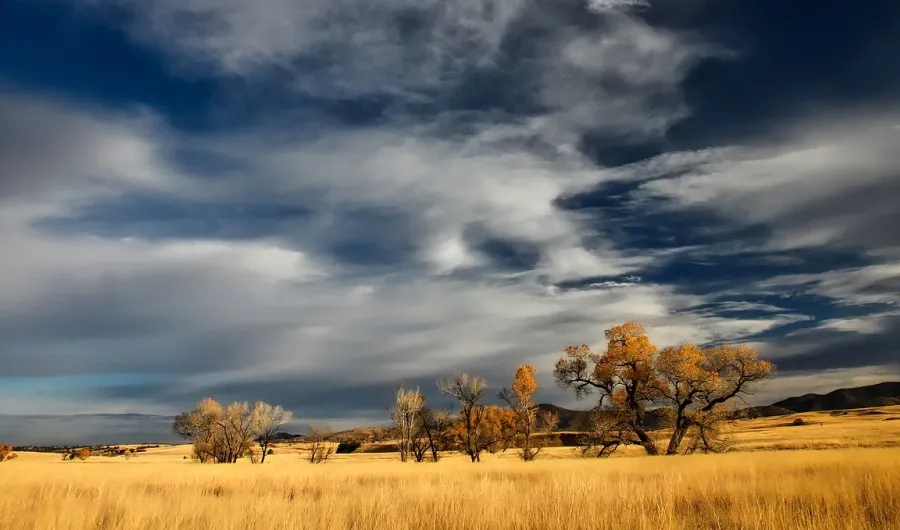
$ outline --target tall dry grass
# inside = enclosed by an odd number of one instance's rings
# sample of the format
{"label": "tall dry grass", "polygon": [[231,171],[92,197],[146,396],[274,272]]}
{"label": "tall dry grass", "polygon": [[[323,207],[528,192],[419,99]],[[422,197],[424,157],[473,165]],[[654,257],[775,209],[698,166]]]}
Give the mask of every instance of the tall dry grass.
{"label": "tall dry grass", "polygon": [[503,458],[473,465],[455,457],[437,464],[403,464],[392,462],[355,463],[348,461],[317,466],[301,462],[296,455],[283,455],[264,465],[205,465],[177,462],[82,462],[22,461],[0,464],[0,529],[21,530],[143,529],[151,530],[360,529],[642,529],[831,529],[836,530],[900,528],[900,449],[860,449],[856,450],[774,452],[682,457],[628,458],[605,460],[545,460],[527,464]]}

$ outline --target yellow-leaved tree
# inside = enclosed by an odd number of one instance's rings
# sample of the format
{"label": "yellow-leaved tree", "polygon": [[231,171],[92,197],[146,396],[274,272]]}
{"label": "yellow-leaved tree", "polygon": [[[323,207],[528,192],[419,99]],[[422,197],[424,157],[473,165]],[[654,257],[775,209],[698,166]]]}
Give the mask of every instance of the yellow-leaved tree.
{"label": "yellow-leaved tree", "polygon": [[[604,353],[595,353],[586,345],[566,347],[564,355],[556,362],[555,377],[561,384],[573,388],[579,397],[596,390],[600,395],[597,411],[602,419],[595,422],[600,444],[606,449],[631,444],[641,445],[650,456],[660,454],[660,450],[648,432],[651,423],[663,416],[672,422],[672,432],[664,453],[722,450],[719,425],[727,416],[726,406],[733,400],[749,393],[755,383],[770,376],[776,368],[769,362],[759,359],[757,352],[743,345],[725,345],[703,348],[687,343],[657,351],[641,325],[633,321],[609,328],[605,333],[607,347]],[[685,449],[684,442],[688,436],[690,441]]]}
{"label": "yellow-leaved tree", "polygon": [[504,388],[498,396],[509,405],[514,416],[516,433],[521,440],[521,458],[525,461],[533,461],[544,445],[535,444],[535,434],[542,430],[549,431],[555,427],[556,418],[550,413],[540,414],[534,399],[535,394],[538,388],[538,383],[536,378],[537,370],[535,366],[530,364],[518,366],[510,389]]}

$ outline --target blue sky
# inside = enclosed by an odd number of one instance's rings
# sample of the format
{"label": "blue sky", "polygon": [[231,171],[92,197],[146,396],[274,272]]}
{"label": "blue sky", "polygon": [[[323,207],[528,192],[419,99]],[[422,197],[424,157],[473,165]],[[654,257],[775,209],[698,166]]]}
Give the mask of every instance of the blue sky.
{"label": "blue sky", "polygon": [[202,398],[268,400],[294,410],[297,422],[325,421],[339,427],[383,421],[392,387],[417,383],[437,402],[434,380],[463,370],[484,376],[498,390],[522,361],[539,366],[545,401],[587,408],[551,382],[552,363],[567,343],[599,344],[608,325],[638,319],[657,344],[748,342],[779,366],[778,377],[760,387],[752,403],[900,378],[900,70],[900,4],[891,0],[831,2],[756,0],[263,0],[11,0],[0,5],[0,329],[0,435],[17,443],[165,440],[166,418]]}

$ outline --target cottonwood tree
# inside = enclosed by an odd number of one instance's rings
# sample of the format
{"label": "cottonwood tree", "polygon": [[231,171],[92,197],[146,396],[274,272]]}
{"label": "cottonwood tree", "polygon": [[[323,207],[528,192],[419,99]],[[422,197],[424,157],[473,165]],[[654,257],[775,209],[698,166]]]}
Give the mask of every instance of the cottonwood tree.
{"label": "cottonwood tree", "polygon": [[290,422],[292,418],[292,412],[288,411],[277,405],[273,405],[263,402],[256,402],[252,408],[253,420],[256,424],[257,430],[257,439],[261,452],[260,463],[264,463],[267,455],[272,445],[276,439],[282,428]]}
{"label": "cottonwood tree", "polygon": [[489,453],[504,452],[515,445],[518,434],[516,412],[510,409],[494,405],[486,405],[483,411],[481,425],[478,433],[477,442],[485,448]]}
{"label": "cottonwood tree", "polygon": [[567,347],[563,356],[557,361],[554,375],[561,384],[574,389],[578,398],[596,390],[600,395],[598,409],[606,412],[614,423],[605,425],[604,430],[618,442],[609,446],[639,444],[650,455],[660,454],[660,450],[648,432],[648,420],[665,415],[672,421],[673,429],[664,454],[679,454],[686,436],[691,436],[693,445],[705,451],[718,451],[721,440],[718,427],[726,416],[726,405],[750,393],[755,383],[770,376],[775,371],[772,364],[759,358],[757,352],[743,345],[726,345],[703,348],[687,343],[657,351],[641,325],[633,321],[606,330],[607,350],[601,354],[592,352],[587,345]]}
{"label": "cottonwood tree", "polygon": [[397,444],[399,449],[401,462],[406,462],[413,453],[413,446],[414,440],[419,438],[422,430],[421,413],[424,406],[424,397],[417,388],[413,390],[408,390],[401,386],[395,393],[395,402],[389,412],[398,437]]}
{"label": "cottonwood tree", "polygon": [[[252,446],[263,434],[264,430],[273,428],[273,422],[277,423],[285,418],[285,412],[263,402],[259,402],[252,406],[246,402],[234,402],[226,407],[211,398],[205,398],[199,402],[193,410],[178,414],[173,423],[173,431],[182,436],[192,440],[194,458],[201,462],[234,463],[241,457],[252,453]],[[272,432],[270,439],[275,436]]]}
{"label": "cottonwood tree", "polygon": [[536,379],[537,370],[535,366],[530,364],[518,366],[510,389],[504,388],[498,396],[509,405],[514,418],[515,432],[521,440],[521,457],[525,462],[534,460],[546,443],[547,438],[544,436],[544,444],[536,445],[534,435],[541,431],[550,432],[555,426],[557,419],[553,414],[540,412],[533,398],[539,385]]}
{"label": "cottonwood tree", "polygon": [[457,427],[460,443],[464,451],[470,458],[472,462],[480,462],[480,455],[493,441],[488,439],[485,432],[484,415],[485,407],[482,402],[487,385],[483,378],[463,373],[448,380],[443,380],[438,383],[438,387],[443,393],[456,399],[460,405],[460,421]]}

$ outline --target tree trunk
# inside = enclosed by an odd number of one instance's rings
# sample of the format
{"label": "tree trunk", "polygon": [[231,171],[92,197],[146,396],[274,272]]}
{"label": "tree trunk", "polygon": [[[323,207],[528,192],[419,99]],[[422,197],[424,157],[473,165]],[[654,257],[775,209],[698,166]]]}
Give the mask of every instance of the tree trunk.
{"label": "tree trunk", "polygon": [[690,426],[690,425],[686,420],[678,420],[675,426],[666,451],[666,455],[676,455]]}
{"label": "tree trunk", "polygon": [[640,443],[644,448],[648,455],[655,456],[659,454],[659,451],[651,437],[646,433],[643,428],[636,426],[632,428],[634,432],[640,441]]}

